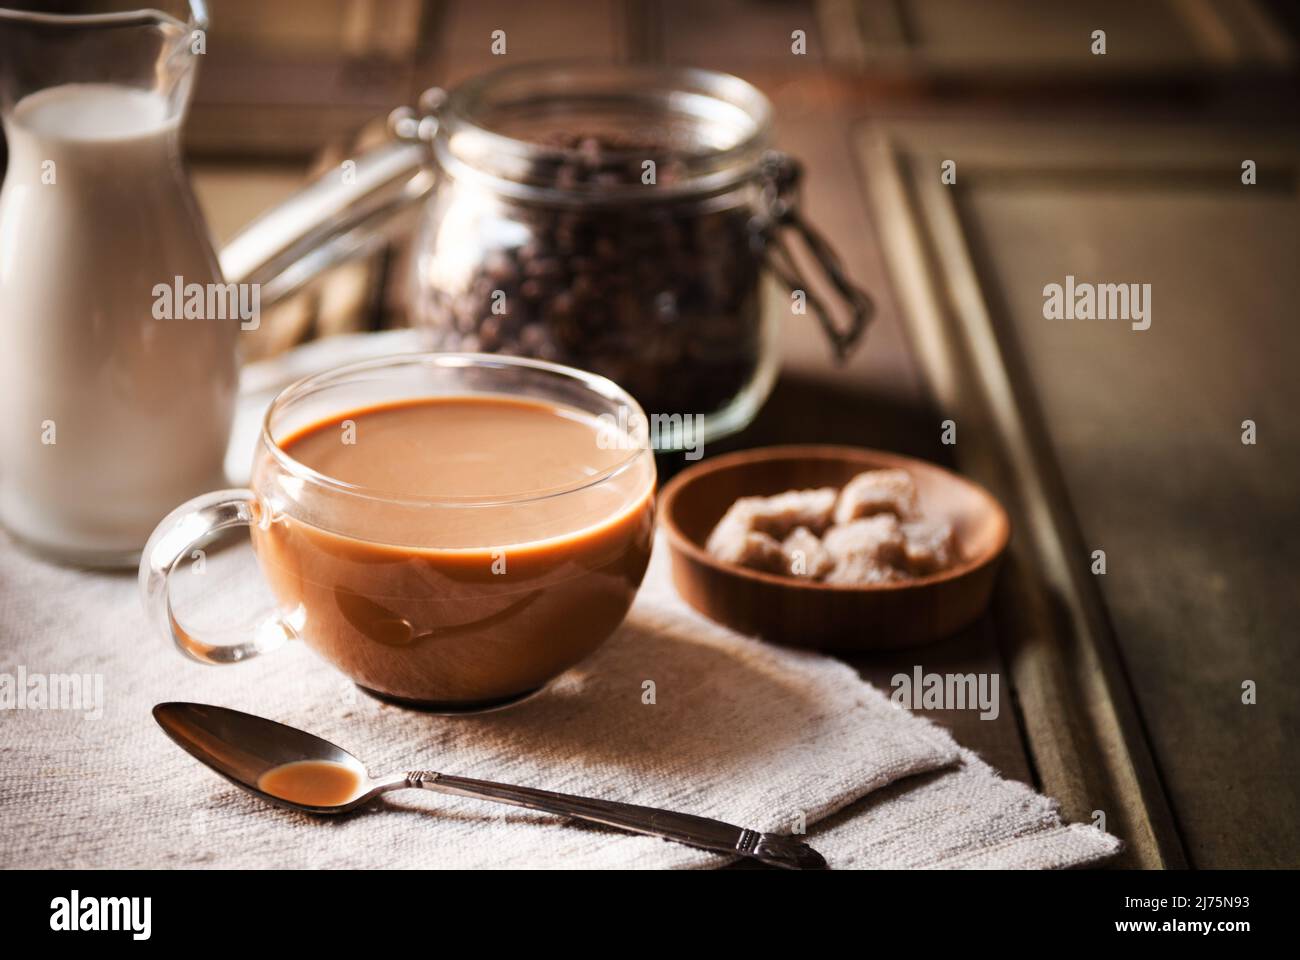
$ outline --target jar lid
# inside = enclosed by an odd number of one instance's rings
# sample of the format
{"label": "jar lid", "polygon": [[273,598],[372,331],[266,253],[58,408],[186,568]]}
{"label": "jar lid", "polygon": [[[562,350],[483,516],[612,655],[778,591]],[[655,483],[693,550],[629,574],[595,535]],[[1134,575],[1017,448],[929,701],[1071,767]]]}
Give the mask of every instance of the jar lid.
{"label": "jar lid", "polygon": [[770,138],[771,108],[768,99],[751,84],[725,73],[682,67],[569,62],[519,65],[482,75],[453,90],[440,113],[434,148],[441,167],[454,178],[486,180],[494,191],[523,200],[557,203],[623,204],[708,196],[731,189],[754,176]]}

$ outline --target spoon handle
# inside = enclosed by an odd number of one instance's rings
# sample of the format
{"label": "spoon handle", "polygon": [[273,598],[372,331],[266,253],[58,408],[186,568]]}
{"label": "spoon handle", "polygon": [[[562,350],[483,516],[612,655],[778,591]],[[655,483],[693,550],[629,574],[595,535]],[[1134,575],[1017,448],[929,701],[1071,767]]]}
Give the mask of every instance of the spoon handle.
{"label": "spoon handle", "polygon": [[790,869],[825,869],[825,859],[808,845],[789,837],[762,833],[716,820],[649,807],[577,796],[443,774],[432,771],[412,771],[405,774],[409,786],[455,795],[483,799],[575,818],[642,834],[660,837],[703,849],[747,857],[769,864]]}

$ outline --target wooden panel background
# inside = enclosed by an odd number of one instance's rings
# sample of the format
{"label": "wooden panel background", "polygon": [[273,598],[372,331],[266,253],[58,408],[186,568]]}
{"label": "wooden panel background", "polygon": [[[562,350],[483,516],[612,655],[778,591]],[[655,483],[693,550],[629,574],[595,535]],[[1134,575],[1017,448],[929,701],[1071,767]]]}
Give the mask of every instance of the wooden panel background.
{"label": "wooden panel background", "polygon": [[[1277,69],[1294,60],[1294,46],[1266,7],[1255,0],[1092,0],[1051,5],[1028,0],[818,0],[818,12],[830,45],[827,56],[834,62],[906,74],[916,78],[1031,75],[1041,80],[1054,77],[1105,83],[1171,73],[1202,76],[1232,69]],[[1091,53],[1092,31],[1105,30],[1108,49],[1103,57]]]}
{"label": "wooden panel background", "polygon": [[[1172,861],[1181,846],[1196,866],[1293,865],[1300,860],[1300,783],[1289,768],[1288,732],[1300,717],[1295,689],[1259,679],[1297,675],[1300,657],[1286,639],[1300,611],[1293,587],[1300,551],[1284,530],[1299,530],[1294,490],[1300,439],[1291,414],[1300,398],[1292,364],[1300,349],[1295,320],[1300,223],[1294,138],[1192,127],[1022,125],[881,124],[864,137],[867,176],[879,178],[878,207],[890,224],[896,273],[911,290],[910,317],[935,389],[971,429],[957,451],[963,467],[992,476],[1017,501],[1028,538],[1022,538],[999,624],[1025,706],[1030,746],[1041,778],[1079,812],[1094,802],[1128,808],[1136,790],[1145,804],[1149,852]],[[1124,321],[1045,321],[1043,284],[1062,281],[1069,272],[1082,280],[1153,283],[1153,329],[1137,333]],[[1248,416],[1271,424],[1269,445],[1242,446],[1240,422]],[[1267,705],[1243,706],[1241,683],[1251,679],[1272,690]],[[1077,717],[1093,736],[1037,719],[1055,712]],[[1257,159],[1262,183],[1250,188],[1239,181],[1242,158]],[[1107,549],[1109,573],[1091,577],[1089,552]],[[957,162],[957,186],[939,184],[941,159]]]}

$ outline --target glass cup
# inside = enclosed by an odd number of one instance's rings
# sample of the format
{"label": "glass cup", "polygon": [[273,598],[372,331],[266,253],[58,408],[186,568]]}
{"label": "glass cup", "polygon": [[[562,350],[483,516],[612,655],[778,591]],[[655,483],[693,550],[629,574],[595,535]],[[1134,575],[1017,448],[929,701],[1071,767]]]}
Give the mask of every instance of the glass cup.
{"label": "glass cup", "polygon": [[[140,563],[140,587],[151,618],[187,656],[211,665],[239,662],[298,638],[369,693],[410,706],[453,713],[495,708],[527,697],[595,650],[622,621],[642,580],[652,545],[656,471],[642,412],[630,395],[607,378],[546,362],[494,355],[437,353],[399,356],[357,363],[301,380],[280,393],[265,415],[249,488],[208,493],[177,508],[153,532]],[[602,467],[565,486],[480,498],[395,495],[321,474],[293,457],[291,440],[321,423],[341,423],[374,408],[435,398],[486,396],[553,405],[592,424]],[[228,528],[247,526],[263,577],[279,607],[247,641],[213,645],[187,630],[174,614],[168,580],[184,559]],[[484,536],[484,530],[511,530],[510,536]]]}

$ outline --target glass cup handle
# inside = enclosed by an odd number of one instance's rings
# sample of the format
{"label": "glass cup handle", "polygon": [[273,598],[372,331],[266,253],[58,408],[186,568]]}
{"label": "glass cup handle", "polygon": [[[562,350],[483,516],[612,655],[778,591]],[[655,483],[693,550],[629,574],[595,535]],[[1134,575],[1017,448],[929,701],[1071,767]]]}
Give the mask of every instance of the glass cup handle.
{"label": "glass cup handle", "polygon": [[209,644],[190,633],[177,619],[173,611],[169,587],[170,577],[182,560],[195,549],[209,543],[218,532],[239,526],[258,523],[263,512],[257,496],[249,489],[230,489],[202,495],[183,504],[171,512],[155,529],[143,551],[139,571],[139,586],[149,619],[189,657],[205,664],[226,664],[239,662],[274,649],[296,635],[292,628],[277,617],[270,618],[248,642],[229,644]]}

